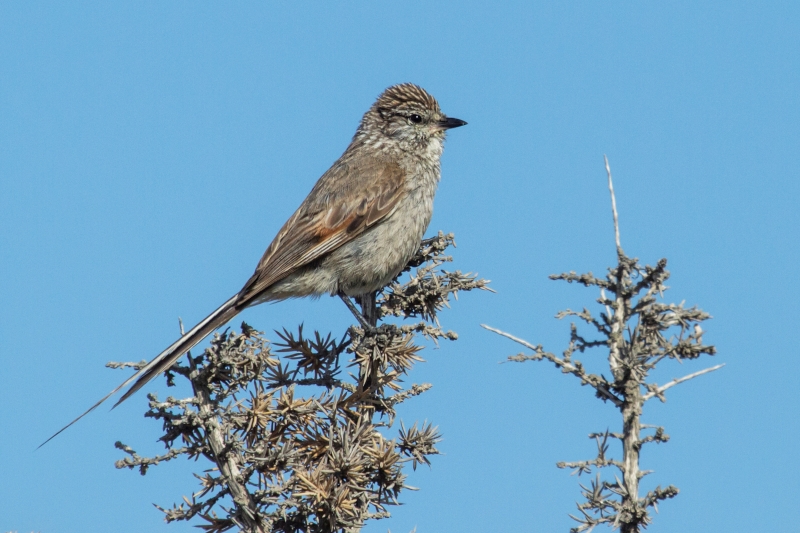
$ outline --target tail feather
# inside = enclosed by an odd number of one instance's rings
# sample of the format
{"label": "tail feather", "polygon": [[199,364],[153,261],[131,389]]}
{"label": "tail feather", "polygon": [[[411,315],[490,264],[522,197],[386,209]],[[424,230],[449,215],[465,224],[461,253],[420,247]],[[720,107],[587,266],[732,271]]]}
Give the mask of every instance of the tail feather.
{"label": "tail feather", "polygon": [[157,356],[147,364],[80,415],[58,431],[37,447],[38,449],[81,419],[129,384],[135,382],[112,408],[112,409],[127,399],[151,380],[168,369],[184,354],[200,342],[211,332],[238,314],[239,310],[235,305],[238,294],[231,298]]}
{"label": "tail feather", "polygon": [[184,354],[200,342],[211,332],[235,316],[240,311],[233,305],[238,296],[234,296],[219,308],[194,327],[140,370],[125,383],[129,383],[132,379],[137,378],[135,382],[113,406],[116,407],[135,393],[151,380],[168,369]]}

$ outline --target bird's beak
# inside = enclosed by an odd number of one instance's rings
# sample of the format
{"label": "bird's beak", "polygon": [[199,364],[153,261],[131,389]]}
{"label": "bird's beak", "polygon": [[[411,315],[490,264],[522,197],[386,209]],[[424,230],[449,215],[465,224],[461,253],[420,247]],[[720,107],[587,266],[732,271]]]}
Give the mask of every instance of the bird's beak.
{"label": "bird's beak", "polygon": [[464,121],[456,118],[446,118],[436,123],[437,127],[441,130],[446,130],[463,126],[468,123]]}

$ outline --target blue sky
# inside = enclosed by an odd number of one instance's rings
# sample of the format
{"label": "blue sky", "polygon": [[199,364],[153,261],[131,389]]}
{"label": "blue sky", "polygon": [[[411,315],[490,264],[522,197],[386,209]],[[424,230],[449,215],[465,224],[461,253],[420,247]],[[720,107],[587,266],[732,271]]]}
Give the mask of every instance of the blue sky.
{"label": "blue sky", "polygon": [[[362,114],[386,86],[412,80],[435,94],[445,112],[470,124],[449,134],[431,234],[440,229],[457,234],[456,267],[488,277],[497,293],[467,294],[440,318],[461,340],[427,351],[410,380],[434,383],[434,389],[405,406],[403,421],[429,420],[440,426],[443,454],[410,477],[420,491],[407,494],[392,519],[369,525],[366,531],[567,531],[579,483],[554,463],[590,457],[593,448],[585,434],[617,425],[617,413],[593,398],[591,391],[543,364],[498,365],[518,347],[478,327],[484,322],[560,351],[568,338],[569,324],[552,318],[560,308],[590,306],[597,295],[581,287],[548,281],[547,274],[570,270],[604,272],[614,259],[613,235],[602,157],[608,154],[614,175],[624,249],[650,264],[667,256],[672,276],[668,300],[699,305],[715,317],[703,327],[720,352],[715,358],[663,368],[660,382],[721,362],[726,368],[670,390],[667,404],[650,404],[643,422],[664,425],[672,441],[645,450],[641,466],[655,471],[648,483],[679,486],[680,496],[663,504],[650,531],[793,531],[798,490],[798,348],[794,340],[800,308],[800,208],[800,104],[800,5],[788,2],[557,2],[365,3],[338,8],[326,3],[15,3],[0,4],[0,377],[0,475],[0,530],[59,532],[106,531],[195,531],[189,524],[166,525],[152,504],[169,505],[195,490],[191,464],[160,465],[145,476],[113,469],[118,439],[145,453],[157,452],[158,424],[143,418],[147,399],[141,393],[111,413],[102,408],[36,453],[37,444],[121,381],[122,373],[103,368],[106,361],[149,359],[175,338],[178,318],[197,321],[240,288],[277,230],[348,143]],[[325,298],[259,306],[242,317],[266,332],[305,321],[307,328],[342,331],[351,319],[341,302]],[[166,393],[161,381],[149,389]]]}

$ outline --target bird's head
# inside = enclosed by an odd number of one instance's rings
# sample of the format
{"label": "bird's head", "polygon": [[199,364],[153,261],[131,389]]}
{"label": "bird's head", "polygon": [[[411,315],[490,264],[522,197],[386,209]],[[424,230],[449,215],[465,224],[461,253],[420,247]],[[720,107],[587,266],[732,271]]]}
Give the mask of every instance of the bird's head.
{"label": "bird's head", "polygon": [[364,136],[364,140],[369,144],[377,145],[389,142],[406,151],[427,151],[432,149],[440,152],[445,133],[449,129],[465,125],[466,121],[447,117],[441,110],[436,99],[422,88],[414,84],[406,83],[390,87],[383,92],[363,118],[356,136]]}

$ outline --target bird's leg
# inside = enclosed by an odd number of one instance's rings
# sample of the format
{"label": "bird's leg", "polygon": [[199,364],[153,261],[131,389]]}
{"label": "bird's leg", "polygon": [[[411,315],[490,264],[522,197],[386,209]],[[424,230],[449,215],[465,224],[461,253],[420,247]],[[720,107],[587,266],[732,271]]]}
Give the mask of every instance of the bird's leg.
{"label": "bird's leg", "polygon": [[[369,358],[367,362],[361,364],[359,370],[359,379],[360,389],[370,395],[378,393],[373,388],[374,384],[379,383],[379,377],[382,373],[379,357],[376,361],[374,355]],[[369,325],[367,328],[367,333],[373,333],[377,331],[378,310],[376,303],[377,291],[357,296],[353,299],[360,305],[362,315]],[[361,411],[362,415],[366,417],[371,423],[375,410],[373,406],[369,406]]]}
{"label": "bird's leg", "polygon": [[362,327],[367,330],[371,330],[375,328],[367,320],[358,310],[355,305],[349,297],[343,293],[340,292],[339,295],[345,304],[358,321]]}
{"label": "bird's leg", "polygon": [[377,327],[378,313],[378,309],[376,305],[376,299],[377,291],[372,292],[364,295],[358,296],[355,299],[357,303],[361,306],[363,316],[372,327]]}

